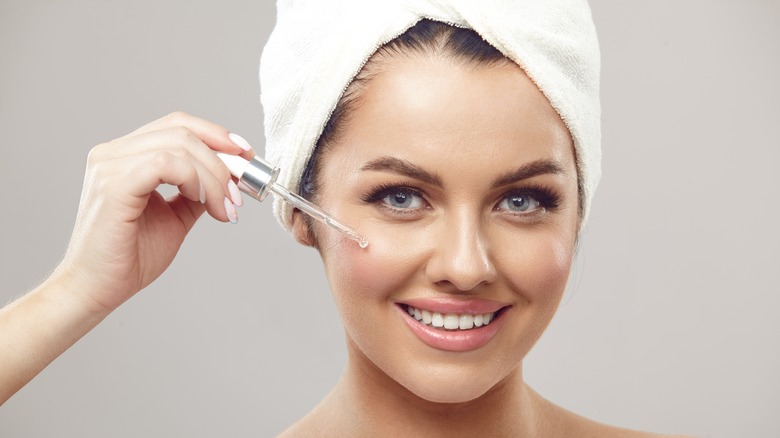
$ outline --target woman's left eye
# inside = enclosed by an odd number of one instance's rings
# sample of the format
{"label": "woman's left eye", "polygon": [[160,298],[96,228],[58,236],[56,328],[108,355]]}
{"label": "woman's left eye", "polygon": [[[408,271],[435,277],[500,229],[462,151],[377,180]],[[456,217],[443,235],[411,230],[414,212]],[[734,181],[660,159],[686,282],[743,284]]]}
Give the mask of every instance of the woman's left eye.
{"label": "woman's left eye", "polygon": [[523,213],[526,212],[533,211],[541,207],[541,202],[529,194],[519,193],[521,194],[512,194],[503,198],[497,207],[499,209],[507,210],[511,212]]}

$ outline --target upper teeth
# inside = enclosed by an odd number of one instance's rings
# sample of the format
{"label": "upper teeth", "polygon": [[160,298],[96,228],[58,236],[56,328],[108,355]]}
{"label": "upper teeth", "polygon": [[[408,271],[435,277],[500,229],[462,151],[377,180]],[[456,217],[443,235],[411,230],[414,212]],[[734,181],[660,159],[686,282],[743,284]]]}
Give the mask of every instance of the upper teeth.
{"label": "upper teeth", "polygon": [[423,310],[406,305],[408,314],[424,324],[439,328],[443,328],[449,330],[466,330],[489,324],[495,315],[495,312],[480,314],[453,314],[449,313],[445,314]]}

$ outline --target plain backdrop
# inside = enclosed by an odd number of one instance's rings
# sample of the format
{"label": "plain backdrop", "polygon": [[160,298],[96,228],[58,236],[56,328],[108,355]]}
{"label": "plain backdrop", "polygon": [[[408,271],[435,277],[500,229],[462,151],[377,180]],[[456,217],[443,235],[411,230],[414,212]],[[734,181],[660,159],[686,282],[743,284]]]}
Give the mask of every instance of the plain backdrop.
{"label": "plain backdrop", "polygon": [[[603,66],[602,84],[604,172],[564,303],[551,326],[524,363],[527,381],[547,398],[587,417],[632,428],[713,437],[780,437],[780,278],[779,140],[780,112],[780,2],[776,0],[595,1],[591,3],[602,46]],[[238,226],[203,218],[189,236],[173,265],[158,281],[130,300],[0,408],[0,437],[273,436],[310,410],[335,385],[345,361],[343,334],[316,251],[298,245],[276,225],[268,204],[251,202],[240,210]],[[222,1],[0,0],[0,304],[34,287],[55,266],[65,250],[75,218],[87,153],[92,146],[122,135],[173,110],[183,110],[219,122],[264,150],[257,75],[260,53],[275,20],[274,2]]]}

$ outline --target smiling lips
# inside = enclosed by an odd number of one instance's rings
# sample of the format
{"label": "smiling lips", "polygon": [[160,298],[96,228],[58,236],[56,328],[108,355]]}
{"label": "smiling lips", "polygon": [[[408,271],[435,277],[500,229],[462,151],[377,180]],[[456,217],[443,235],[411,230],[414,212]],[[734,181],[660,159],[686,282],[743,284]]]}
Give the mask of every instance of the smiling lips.
{"label": "smiling lips", "polygon": [[414,300],[405,302],[398,305],[402,318],[410,329],[422,342],[431,347],[446,351],[463,352],[477,349],[487,344],[496,335],[504,318],[500,318],[507,307],[499,303],[486,300],[456,301],[447,299],[445,300]]}
{"label": "smiling lips", "polygon": [[496,312],[473,315],[469,314],[458,314],[448,313],[444,315],[438,312],[431,312],[427,310],[421,310],[411,306],[407,306],[407,312],[417,320],[435,328],[450,330],[467,330],[489,324]]}

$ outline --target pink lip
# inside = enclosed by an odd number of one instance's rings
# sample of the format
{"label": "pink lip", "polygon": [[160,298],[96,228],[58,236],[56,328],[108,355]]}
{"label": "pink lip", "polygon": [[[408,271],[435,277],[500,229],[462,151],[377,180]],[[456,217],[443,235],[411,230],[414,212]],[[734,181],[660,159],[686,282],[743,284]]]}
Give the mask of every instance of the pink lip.
{"label": "pink lip", "polygon": [[[436,349],[454,352],[463,352],[475,350],[488,344],[499,331],[505,318],[503,312],[487,325],[467,330],[445,330],[426,325],[410,316],[403,305],[398,305],[397,307],[403,320],[414,334],[425,344]],[[451,310],[442,313],[472,313],[460,307],[459,310]],[[417,307],[437,311],[428,305]],[[473,313],[487,313],[497,310],[477,311]]]}
{"label": "pink lip", "polygon": [[482,314],[495,312],[502,308],[507,306],[507,304],[491,300],[479,298],[459,299],[448,297],[442,297],[440,298],[424,298],[404,300],[398,304],[403,304],[423,310],[427,310],[444,314],[448,313],[461,314]]}

